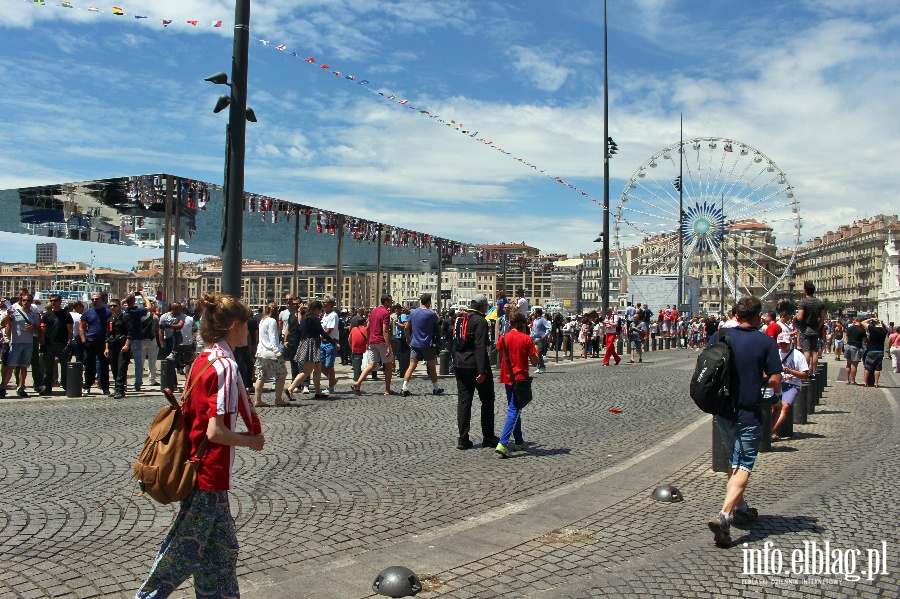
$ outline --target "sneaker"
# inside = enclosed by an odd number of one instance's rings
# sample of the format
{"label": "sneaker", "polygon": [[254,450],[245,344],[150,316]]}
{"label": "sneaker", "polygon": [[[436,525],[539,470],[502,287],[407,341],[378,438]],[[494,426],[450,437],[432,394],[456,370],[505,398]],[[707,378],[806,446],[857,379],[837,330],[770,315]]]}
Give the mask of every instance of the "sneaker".
{"label": "sneaker", "polygon": [[511,454],[508,448],[504,445],[498,443],[495,448],[495,452],[499,454],[502,459],[511,458]]}
{"label": "sneaker", "polygon": [[114,393],[111,397],[113,399],[123,399],[125,398],[125,394],[123,392],[119,391]]}
{"label": "sneaker", "polygon": [[400,393],[401,396],[406,397],[410,396],[411,394],[409,390],[407,389],[402,389]]}
{"label": "sneaker", "polygon": [[730,534],[730,526],[725,516],[721,512],[708,522],[709,529],[714,533],[715,543],[720,546],[729,547],[732,545],[732,540]]}
{"label": "sneaker", "polygon": [[733,512],[732,523],[740,526],[750,524],[754,522],[758,519],[758,509],[749,506],[746,510],[736,510]]}
{"label": "sneaker", "polygon": [[19,387],[21,388],[17,388],[17,396],[22,398],[26,398],[29,397],[29,396],[24,387]]}
{"label": "sneaker", "polygon": [[466,450],[471,448],[475,445],[471,440],[467,439],[459,439],[457,445],[457,449],[462,450]]}
{"label": "sneaker", "polygon": [[433,389],[432,395],[441,395],[444,393],[444,389],[442,388],[436,388],[438,389]]}
{"label": "sneaker", "polygon": [[488,438],[485,438],[482,443],[482,448],[492,448],[499,444],[500,440],[499,437],[492,437]]}
{"label": "sneaker", "polygon": [[301,392],[303,394],[309,394],[310,392],[309,387],[307,386],[303,386]]}

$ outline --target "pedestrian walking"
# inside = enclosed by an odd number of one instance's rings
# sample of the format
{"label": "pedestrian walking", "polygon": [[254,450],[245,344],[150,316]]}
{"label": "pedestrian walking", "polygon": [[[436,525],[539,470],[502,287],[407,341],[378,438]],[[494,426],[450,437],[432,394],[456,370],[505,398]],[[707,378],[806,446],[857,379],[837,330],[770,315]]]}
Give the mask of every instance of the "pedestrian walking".
{"label": "pedestrian walking", "polygon": [[[521,410],[515,406],[513,381],[520,381],[529,378],[529,361],[532,366],[539,366],[539,350],[528,331],[524,315],[517,311],[510,316],[510,332],[499,338],[496,346],[499,353],[500,370],[499,381],[504,384],[508,402],[507,415],[501,435],[495,450],[502,458],[510,458],[512,451],[525,451],[525,443],[522,431]],[[512,373],[509,372],[509,365],[512,365]],[[515,443],[510,444],[511,437]]]}
{"label": "pedestrian walking", "polygon": [[537,373],[546,373],[545,356],[548,349],[549,337],[551,330],[551,322],[544,317],[542,308],[534,308],[534,317],[531,324],[531,337],[538,350],[538,364]]}
{"label": "pedestrian walking", "polygon": [[[715,419],[730,457],[727,488],[721,511],[707,523],[718,546],[731,546],[730,524],[745,525],[757,520],[758,511],[747,504],[744,494],[759,450],[762,432],[762,395],[759,390],[765,386],[774,389],[777,401],[781,401],[782,366],[775,340],[758,330],[761,324],[761,301],[753,296],[744,296],[737,304],[738,325],[728,332],[733,357],[730,362],[729,397],[734,399]],[[718,332],[709,340],[710,345],[716,343],[722,333]]]}
{"label": "pedestrian walking", "polygon": [[155,386],[159,385],[157,370],[158,353],[160,348],[159,337],[159,326],[158,305],[155,300],[151,300],[148,312],[141,320],[142,340],[142,352],[147,364],[147,370],[149,377],[149,386]]}
{"label": "pedestrian walking", "polygon": [[851,325],[846,328],[844,350],[844,356],[846,360],[846,385],[857,385],[856,378],[858,365],[862,358],[862,345],[866,335],[866,329],[861,325],[862,319],[858,317],[853,320]]}
{"label": "pedestrian walking", "polygon": [[[484,316],[488,306],[487,297],[483,294],[476,294],[471,301],[466,315],[456,317],[460,325],[453,327],[458,333],[462,327],[466,330],[456,341],[455,372],[458,394],[457,416],[458,424],[458,439],[457,448],[463,450],[471,448],[474,444],[469,437],[472,407],[476,390],[481,404],[482,447],[493,448],[500,442],[494,431],[494,386],[488,353],[489,341],[489,327]],[[519,311],[523,318],[527,314]]]}
{"label": "pedestrian walking", "polygon": [[861,322],[861,326],[866,330],[867,344],[867,350],[864,364],[865,374],[864,380],[861,386],[867,386],[870,375],[874,381],[874,387],[878,388],[883,362],[884,352],[886,340],[890,330],[884,322],[874,317]]}
{"label": "pedestrian walking", "polygon": [[[236,598],[240,596],[236,567],[239,548],[229,502],[235,447],[242,446],[261,452],[265,442],[259,419],[240,380],[232,348],[246,344],[248,336],[247,321],[252,317],[249,307],[230,296],[207,294],[203,298],[200,331],[204,341],[204,351],[196,361],[198,374],[186,384],[191,390],[184,403],[184,416],[191,442],[191,455],[200,454],[196,488],[181,504],[173,525],[156,556],[148,577],[138,590],[134,599],[161,599],[168,596],[192,575],[196,596],[201,597]],[[238,413],[248,432],[236,432]],[[200,452],[201,444],[206,444],[205,450]]]}
{"label": "pedestrian walking", "polygon": [[634,315],[629,336],[630,347],[632,355],[629,363],[635,363],[635,356],[638,363],[642,363],[642,356],[644,341],[649,333],[649,327],[644,321],[641,313],[637,312]]}
{"label": "pedestrian walking", "polygon": [[338,353],[341,349],[340,340],[340,321],[339,316],[335,309],[335,298],[327,297],[322,301],[323,311],[321,318],[321,327],[329,340],[323,339],[320,344],[320,356],[322,373],[326,375],[329,383],[326,391],[329,395],[334,393],[337,380],[335,369],[335,361]]}
{"label": "pedestrian walking", "polygon": [[[324,311],[323,302],[315,300],[308,304],[306,312],[300,323],[300,341],[295,360],[299,363],[303,363],[303,370],[290,384],[285,393],[289,400],[294,401],[293,392],[312,375],[314,390],[314,397],[323,398],[330,396],[328,392],[323,392],[321,388],[322,362],[321,346],[325,344],[335,346],[336,342],[323,328],[320,320]],[[336,347],[330,353],[332,361],[332,368]]]}
{"label": "pedestrian walking", "polygon": [[605,320],[604,319],[606,352],[602,363],[608,367],[611,358],[615,360],[617,366],[621,360],[620,356],[617,354],[615,346],[620,334],[620,318],[612,307],[608,307]]}
{"label": "pedestrian walking", "polygon": [[353,378],[354,381],[358,380],[362,372],[362,363],[367,347],[368,342],[366,321],[365,317],[362,317],[356,321],[357,325],[350,330],[349,342],[351,347],[351,359]]}
{"label": "pedestrian walking", "polygon": [[275,379],[276,391],[275,400],[277,405],[289,405],[280,398],[282,392],[287,371],[283,354],[284,349],[281,344],[282,328],[278,318],[278,307],[274,302],[270,302],[265,309],[264,316],[259,325],[259,340],[257,348],[255,365],[257,378],[254,388],[253,407],[267,407],[271,405],[262,401],[262,393],[266,380]]}
{"label": "pedestrian walking", "polygon": [[394,355],[389,344],[390,336],[390,308],[392,304],[392,297],[388,294],[381,296],[381,305],[377,307],[369,314],[367,335],[368,341],[367,355],[369,363],[363,370],[360,376],[354,383],[352,388],[357,395],[361,395],[361,385],[364,379],[378,367],[379,363],[384,364],[385,384],[385,395],[393,395],[391,388],[391,382],[393,367]]}
{"label": "pedestrian walking", "polygon": [[412,375],[416,368],[419,361],[425,361],[427,372],[433,386],[432,395],[444,394],[444,390],[438,386],[438,382],[434,344],[434,333],[439,324],[439,319],[436,313],[431,309],[432,301],[431,293],[424,293],[420,299],[420,307],[412,310],[409,316],[410,336],[410,363],[403,380],[401,395],[410,396],[408,385]]}
{"label": "pedestrian walking", "polygon": [[888,340],[888,344],[892,362],[893,373],[900,373],[900,325],[897,325]]}
{"label": "pedestrian walking", "polygon": [[824,321],[825,312],[824,305],[821,299],[815,297],[816,286],[813,282],[808,280],[804,282],[805,297],[800,302],[795,320],[799,330],[799,348],[803,353],[809,365],[811,372],[815,373],[817,367],[821,326]]}

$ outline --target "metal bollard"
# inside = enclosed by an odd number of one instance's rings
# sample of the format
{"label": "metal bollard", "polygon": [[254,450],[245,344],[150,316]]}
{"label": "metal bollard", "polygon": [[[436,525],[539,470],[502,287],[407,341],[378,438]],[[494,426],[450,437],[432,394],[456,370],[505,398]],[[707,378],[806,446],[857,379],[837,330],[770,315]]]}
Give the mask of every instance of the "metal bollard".
{"label": "metal bollard", "polygon": [[731,452],[730,449],[725,447],[724,440],[714,417],[712,419],[712,470],[715,472],[729,472]]}
{"label": "metal bollard", "polygon": [[794,407],[790,406],[788,413],[784,421],[781,425],[778,431],[772,431],[781,437],[793,437],[793,426],[794,422],[793,417]]}
{"label": "metal bollard", "polygon": [[450,357],[450,353],[447,349],[443,349],[440,353],[439,358],[439,371],[440,375],[449,375]]}
{"label": "metal bollard", "polygon": [[820,376],[816,373],[810,377],[811,383],[811,389],[813,401],[814,405],[819,405],[821,396],[821,380]]}
{"label": "metal bollard", "polygon": [[489,357],[491,366],[497,368],[499,364],[499,353],[496,348],[492,347],[489,353]]}
{"label": "metal bollard", "polygon": [[823,367],[823,383],[825,387],[829,386],[828,383],[828,363],[827,361],[823,361],[818,364]]}
{"label": "metal bollard", "polygon": [[410,352],[406,351],[408,352],[398,353],[397,356],[398,365],[401,374],[399,375],[402,379],[404,377],[409,367],[410,359]]}
{"label": "metal bollard", "polygon": [[177,380],[175,360],[165,359],[160,361],[161,365],[160,372],[160,381],[161,389],[169,389],[173,392],[177,390],[178,381]]}
{"label": "metal bollard", "polygon": [[759,449],[759,453],[767,452],[771,452],[772,442],[772,428],[773,424],[772,417],[772,404],[770,399],[764,398],[762,401],[761,419],[762,429],[762,434]]}
{"label": "metal bollard", "polygon": [[803,380],[801,383],[801,389],[800,393],[805,394],[807,410],[807,414],[811,414],[815,413],[815,404],[813,401],[811,396],[812,392],[812,382],[808,380]]}
{"label": "metal bollard", "polygon": [[624,348],[623,345],[623,340],[620,338],[618,338],[617,343],[617,350],[616,352],[620,357],[623,353]]}
{"label": "metal bollard", "polygon": [[643,343],[643,351],[647,353],[650,349],[650,341],[649,336],[648,336],[644,338]]}
{"label": "metal bollard", "polygon": [[65,364],[65,389],[67,398],[78,398],[82,396],[83,376],[83,364],[80,362],[70,362]]}
{"label": "metal bollard", "polygon": [[795,400],[791,411],[793,424],[807,424],[807,413],[808,408],[807,404],[808,400],[808,385],[801,384],[799,392]]}
{"label": "metal bollard", "polygon": [[664,340],[664,347],[667,351],[668,350],[672,348],[672,344],[671,343],[672,339],[670,337],[666,337]]}

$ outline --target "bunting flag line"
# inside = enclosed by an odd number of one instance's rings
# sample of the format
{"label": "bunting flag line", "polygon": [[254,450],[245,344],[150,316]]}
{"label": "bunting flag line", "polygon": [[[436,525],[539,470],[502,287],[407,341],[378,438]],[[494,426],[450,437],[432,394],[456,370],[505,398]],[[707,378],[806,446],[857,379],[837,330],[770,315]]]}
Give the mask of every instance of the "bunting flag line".
{"label": "bunting flag line", "polygon": [[[527,167],[547,176],[551,180],[564,186],[602,207],[603,203],[576,186],[524,159],[500,147],[492,141],[478,136],[479,132],[472,127],[467,127],[453,118],[448,120],[423,108],[411,104],[409,99],[403,98],[398,100],[396,94],[381,92],[371,87],[369,80],[363,79],[358,81],[356,76],[334,69],[327,63],[320,63],[313,57],[305,58],[297,52],[288,52],[286,44],[276,44],[273,48],[299,59],[308,64],[317,66],[320,70],[332,73],[337,77],[361,86],[368,91],[427,117],[437,123],[444,125],[481,143],[518,162]],[[60,8],[81,9],[73,5],[70,0],[58,0]],[[113,6],[111,12],[115,16],[127,16],[122,8]],[[174,23],[183,23],[170,19],[160,19],[164,28]],[[196,27],[200,24],[200,20],[186,20],[184,24]],[[45,0],[23,0],[36,5],[45,6]],[[271,40],[252,38],[266,46],[272,45]],[[223,20],[214,20],[210,27],[221,28]],[[91,12],[106,12],[93,5],[86,8]],[[131,15],[136,19],[146,19],[150,17],[139,15]]]}

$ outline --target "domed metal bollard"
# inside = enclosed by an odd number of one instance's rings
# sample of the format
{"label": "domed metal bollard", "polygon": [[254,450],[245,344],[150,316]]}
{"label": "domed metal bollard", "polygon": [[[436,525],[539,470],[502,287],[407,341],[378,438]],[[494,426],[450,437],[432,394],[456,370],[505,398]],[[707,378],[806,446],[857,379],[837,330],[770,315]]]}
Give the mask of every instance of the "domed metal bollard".
{"label": "domed metal bollard", "polygon": [[671,485],[662,485],[654,490],[652,494],[652,498],[657,501],[664,502],[678,502],[683,501],[683,497],[680,491],[675,487]]}
{"label": "domed metal bollard", "polygon": [[395,598],[414,596],[422,590],[422,585],[419,579],[413,571],[407,568],[400,566],[393,566],[385,569],[378,575],[372,585],[373,590],[382,595]]}

